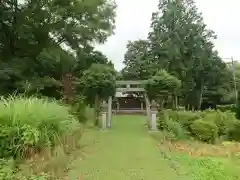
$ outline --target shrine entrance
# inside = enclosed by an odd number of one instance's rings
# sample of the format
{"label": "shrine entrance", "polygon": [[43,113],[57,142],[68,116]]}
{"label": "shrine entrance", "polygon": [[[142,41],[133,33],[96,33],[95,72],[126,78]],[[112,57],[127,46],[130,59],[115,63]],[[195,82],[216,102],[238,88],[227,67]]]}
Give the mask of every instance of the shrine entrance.
{"label": "shrine entrance", "polygon": [[135,94],[132,92],[128,93],[117,93],[113,100],[112,107],[114,115],[115,114],[129,114],[127,113],[136,114],[145,114],[146,112],[146,104],[144,98],[144,94]]}
{"label": "shrine entrance", "polygon": [[146,105],[144,96],[145,90],[143,87],[143,81],[117,81],[117,85],[116,94],[112,105],[113,113],[116,114],[136,113],[140,113],[145,114],[146,110]]}
{"label": "shrine entrance", "polygon": [[144,81],[117,81],[117,85],[115,97],[109,97],[108,102],[103,101],[102,108],[101,123],[102,129],[106,129],[111,127],[112,125],[112,115],[115,114],[130,114],[128,113],[134,114],[134,113],[147,115],[146,116],[146,123],[151,130],[156,130],[156,123],[157,105],[155,101],[154,100],[151,104],[148,98],[147,94],[143,86],[144,85]]}

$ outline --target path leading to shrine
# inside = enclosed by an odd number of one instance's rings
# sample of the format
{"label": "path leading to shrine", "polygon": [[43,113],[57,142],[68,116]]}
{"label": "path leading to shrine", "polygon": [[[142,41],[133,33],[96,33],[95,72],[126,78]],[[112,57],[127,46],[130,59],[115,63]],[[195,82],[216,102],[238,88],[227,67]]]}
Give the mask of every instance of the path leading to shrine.
{"label": "path leading to shrine", "polygon": [[169,166],[169,160],[164,158],[157,147],[157,143],[149,134],[144,125],[146,116],[115,116],[113,119],[113,127],[107,132],[101,132],[94,129],[88,129],[81,141],[83,148],[83,154],[70,165],[69,169],[71,169],[68,179],[73,180],[79,179],[88,180],[158,180],[156,179],[172,180],[179,179],[179,176],[173,168]]}

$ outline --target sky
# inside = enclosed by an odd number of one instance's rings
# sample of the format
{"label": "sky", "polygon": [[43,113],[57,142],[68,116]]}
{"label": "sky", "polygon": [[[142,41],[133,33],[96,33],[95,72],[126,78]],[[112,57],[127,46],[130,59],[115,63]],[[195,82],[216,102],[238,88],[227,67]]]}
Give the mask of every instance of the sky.
{"label": "sky", "polygon": [[[124,66],[122,62],[123,61],[127,43],[130,40],[146,39],[150,28],[151,18],[152,12],[156,11],[159,0],[116,0],[117,5],[118,5],[117,9],[116,26],[115,35],[109,37],[107,42],[103,45],[96,48],[102,52],[114,63],[116,70],[121,70]],[[219,53],[222,58],[229,58],[233,57],[234,60],[240,60],[240,13],[239,9],[240,5],[240,0],[195,0],[197,6],[199,10],[203,15],[204,21],[207,24],[208,28],[214,31],[218,37],[214,42],[215,46]],[[231,61],[228,59],[223,59],[226,61]]]}

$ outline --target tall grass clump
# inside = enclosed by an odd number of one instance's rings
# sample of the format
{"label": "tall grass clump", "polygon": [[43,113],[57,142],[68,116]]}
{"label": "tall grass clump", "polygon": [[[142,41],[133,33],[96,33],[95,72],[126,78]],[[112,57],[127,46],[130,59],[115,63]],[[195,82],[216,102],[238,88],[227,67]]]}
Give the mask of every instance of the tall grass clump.
{"label": "tall grass clump", "polygon": [[70,134],[77,130],[80,126],[80,123],[76,120],[74,116],[70,114],[67,106],[61,105],[56,102],[45,99],[40,99],[33,97],[28,98],[22,97],[11,97],[6,99],[2,98],[0,102],[0,158],[12,157],[17,158],[22,158],[38,152],[43,148],[48,147],[52,148],[60,143],[60,138]]}

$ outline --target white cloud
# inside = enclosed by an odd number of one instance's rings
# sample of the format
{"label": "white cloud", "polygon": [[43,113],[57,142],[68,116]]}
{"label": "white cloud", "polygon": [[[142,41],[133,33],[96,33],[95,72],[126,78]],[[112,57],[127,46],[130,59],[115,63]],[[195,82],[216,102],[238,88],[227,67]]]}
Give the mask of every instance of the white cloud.
{"label": "white cloud", "polygon": [[[122,63],[126,49],[126,45],[129,40],[134,40],[146,38],[150,28],[151,18],[152,13],[157,9],[157,5],[160,0],[116,0],[118,5],[117,12],[116,26],[115,35],[109,38],[107,42],[103,45],[97,48],[109,57],[115,64],[115,68],[119,70],[124,67]],[[240,60],[240,24],[238,18],[240,15],[239,6],[240,8],[240,1],[238,0],[218,1],[220,0],[196,0],[197,7],[199,8],[199,11],[203,13],[204,20],[210,29],[214,30],[218,36],[218,38],[215,42],[216,49],[218,50],[221,57],[229,57],[233,56],[235,60]]]}

